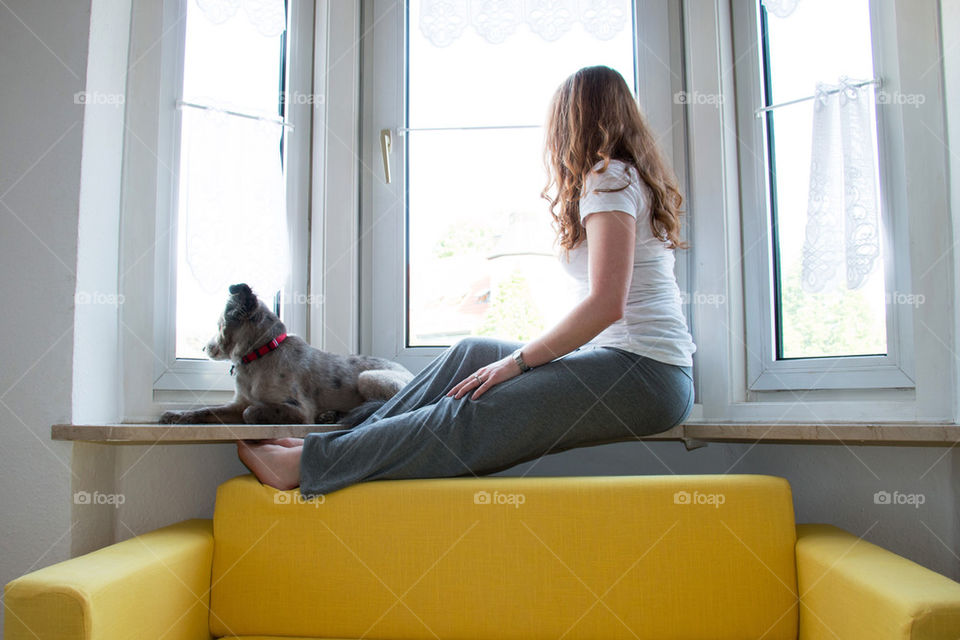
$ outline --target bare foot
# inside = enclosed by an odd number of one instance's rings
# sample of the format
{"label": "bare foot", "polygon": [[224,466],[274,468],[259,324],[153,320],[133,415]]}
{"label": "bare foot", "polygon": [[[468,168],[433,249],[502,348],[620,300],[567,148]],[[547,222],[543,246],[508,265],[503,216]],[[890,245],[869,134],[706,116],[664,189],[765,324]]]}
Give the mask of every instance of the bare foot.
{"label": "bare foot", "polygon": [[262,440],[257,443],[260,444],[274,444],[286,447],[302,447],[304,442],[304,438],[283,437],[285,438]]}
{"label": "bare foot", "polygon": [[269,441],[253,445],[243,441],[238,441],[238,454],[240,459],[255,475],[262,483],[280,490],[289,490],[299,486],[299,468],[302,451],[302,444],[282,444]]}

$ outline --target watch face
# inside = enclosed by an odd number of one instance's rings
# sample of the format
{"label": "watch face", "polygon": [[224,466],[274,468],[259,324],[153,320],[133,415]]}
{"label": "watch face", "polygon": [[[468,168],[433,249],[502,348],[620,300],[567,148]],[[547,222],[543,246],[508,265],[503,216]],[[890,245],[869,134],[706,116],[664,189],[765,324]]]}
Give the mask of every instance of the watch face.
{"label": "watch face", "polygon": [[523,361],[522,356],[522,349],[519,349],[513,353],[513,357],[516,362],[522,371],[526,371],[531,368]]}

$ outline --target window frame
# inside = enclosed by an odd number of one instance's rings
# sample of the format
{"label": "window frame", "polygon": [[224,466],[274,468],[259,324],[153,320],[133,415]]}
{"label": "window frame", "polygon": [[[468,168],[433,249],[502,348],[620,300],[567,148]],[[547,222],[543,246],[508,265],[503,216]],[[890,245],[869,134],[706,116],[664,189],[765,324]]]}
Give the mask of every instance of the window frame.
{"label": "window frame", "polygon": [[[658,8],[660,16],[679,19],[678,35],[663,27],[662,20],[650,20],[648,32],[638,25],[638,38],[660,61],[640,56],[640,87],[652,126],[673,130],[674,150],[680,147],[683,158],[674,157],[675,170],[686,172],[686,228],[693,249],[677,253],[677,274],[681,276],[681,259],[690,266],[682,289],[696,294],[684,309],[698,349],[694,356],[695,404],[687,422],[731,422],[864,423],[946,421],[954,419],[956,394],[950,372],[956,372],[953,304],[941,294],[945,283],[954,284],[952,236],[941,229],[952,228],[946,179],[947,151],[935,143],[946,139],[940,55],[943,49],[936,7],[926,3],[914,8],[891,4],[876,17],[887,36],[879,47],[886,89],[925,93],[927,101],[885,132],[889,165],[911,178],[887,206],[913,246],[924,246],[927,250],[898,256],[898,268],[910,286],[901,290],[925,295],[928,303],[911,311],[912,331],[903,331],[916,363],[914,388],[841,388],[761,391],[748,388],[744,246],[739,155],[737,96],[734,73],[733,10],[731,0],[691,1],[638,0],[638,6]],[[379,329],[372,322],[373,305],[397,303],[401,295],[383,284],[379,264],[389,264],[390,248],[373,232],[381,227],[396,235],[402,230],[388,218],[373,215],[375,196],[384,198],[378,131],[398,122],[400,117],[382,118],[374,107],[379,101],[400,99],[389,92],[373,90],[373,67],[396,70],[396,55],[391,52],[402,32],[375,31],[374,26],[385,24],[384,11],[366,1],[362,6],[363,54],[358,62],[362,88],[361,156],[355,167],[360,179],[360,291],[343,291],[343,309],[359,309],[360,347],[369,354]],[[675,86],[679,77],[681,89],[717,96],[717,101],[689,101],[683,104],[662,95],[665,86]],[[387,339],[387,349],[375,355],[395,356]],[[429,358],[407,364],[414,370]]]}
{"label": "window frame", "polygon": [[[406,105],[405,56],[396,53],[406,51],[407,10],[404,3],[385,4],[364,0],[364,27],[373,34],[364,39],[364,107],[363,235],[366,239],[363,252],[362,300],[364,304],[361,344],[366,352],[398,361],[416,372],[444,351],[444,347],[406,346],[406,289],[407,285],[406,238],[406,136],[397,134],[396,128],[405,126]],[[635,36],[633,85],[637,87],[647,118],[654,130],[662,132],[661,149],[672,163],[682,186],[686,180],[686,148],[682,104],[673,98],[682,87],[682,46],[680,5],[669,0],[633,0],[632,26]],[[384,183],[378,134],[384,128],[392,131],[391,184]],[[677,251],[676,270],[681,291],[688,291],[691,278],[692,251]],[[382,274],[404,274],[392,278]],[[690,233],[685,223],[683,234]]]}
{"label": "window frame", "polygon": [[[748,388],[752,391],[871,388],[912,388],[915,384],[911,349],[912,317],[907,305],[886,304],[886,355],[816,357],[778,360],[776,356],[774,238],[769,163],[769,112],[758,118],[754,110],[765,105],[763,72],[751,73],[763,67],[762,37],[756,1],[734,0],[734,46],[737,61],[736,78],[744,246],[758,248],[744,255],[747,344]],[[885,243],[883,248],[885,293],[891,300],[894,292],[908,290],[909,270],[900,266],[907,251],[902,221],[892,217],[890,203],[895,201],[895,193],[905,178],[890,159],[888,130],[903,116],[886,104],[877,104],[878,161],[881,185],[880,222],[883,226]],[[871,24],[875,76],[883,78],[885,71],[879,49],[883,33],[879,23],[879,5],[871,1]]]}
{"label": "window frame", "polygon": [[[124,381],[125,419],[149,419],[163,410],[212,401],[224,401],[233,395],[234,386],[229,363],[175,358],[177,214],[176,210],[179,157],[180,110],[175,104],[182,90],[187,0],[165,0],[160,3],[135,3],[130,43],[132,60],[127,91],[141,99],[127,101],[127,127],[125,144],[124,207],[121,235],[124,258],[120,278],[126,301],[121,315],[124,368],[134,374]],[[294,126],[286,132],[287,217],[290,236],[291,274],[284,288],[281,311],[289,332],[306,336],[309,310],[308,276],[311,157],[311,100],[289,100],[294,95],[312,96],[314,23],[313,2],[289,2],[290,22],[287,38],[286,120]]]}
{"label": "window frame", "polygon": [[[750,387],[756,376],[749,361],[752,352],[760,353],[759,331],[748,331],[758,312],[759,289],[752,278],[763,273],[769,282],[770,263],[751,260],[751,243],[767,244],[770,239],[749,226],[767,192],[755,187],[766,171],[758,177],[756,162],[748,174],[741,163],[757,133],[753,110],[761,105],[756,84],[742,83],[736,69],[759,69],[758,52],[734,40],[734,27],[747,18],[742,0],[698,2],[695,11],[684,11],[685,71],[688,85],[718,98],[711,104],[687,104],[691,188],[688,201],[696,224],[693,241],[698,248],[697,269],[698,289],[718,294],[727,304],[693,306],[700,366],[711,373],[701,384],[702,415],[694,419],[723,421],[872,422],[952,419],[955,394],[948,371],[953,371],[953,310],[934,283],[954,282],[949,259],[953,252],[948,233],[939,238],[935,229],[951,228],[946,181],[947,151],[942,145],[945,135],[939,14],[934,3],[925,2],[911,10],[897,3],[873,3],[872,16],[876,29],[874,56],[886,91],[925,95],[925,104],[891,109],[896,118],[885,115],[881,143],[888,175],[883,196],[895,225],[896,251],[895,283],[907,285],[898,290],[924,296],[927,302],[898,316],[903,368],[914,373],[912,387],[859,387],[845,383],[834,387],[798,384],[786,389],[768,390]],[[899,173],[910,178],[892,186],[889,176]],[[823,373],[788,372],[798,380]],[[925,251],[903,252],[902,245],[928,247]]]}

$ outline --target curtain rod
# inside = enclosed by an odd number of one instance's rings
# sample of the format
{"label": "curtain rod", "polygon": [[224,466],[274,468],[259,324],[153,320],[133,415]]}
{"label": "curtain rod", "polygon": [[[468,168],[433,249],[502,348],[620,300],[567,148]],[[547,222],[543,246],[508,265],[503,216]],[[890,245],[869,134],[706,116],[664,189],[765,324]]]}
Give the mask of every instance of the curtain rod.
{"label": "curtain rod", "polygon": [[418,128],[402,127],[397,129],[398,134],[402,135],[411,131],[452,131],[475,130],[508,129],[540,128],[542,125],[501,125],[499,126],[475,126],[453,127],[424,127]]}
{"label": "curtain rod", "polygon": [[176,106],[181,109],[184,107],[192,108],[221,113],[257,121],[269,122],[294,130],[294,125],[286,121],[276,118],[253,115],[206,105],[188,102],[181,100],[177,100]]}
{"label": "curtain rod", "polygon": [[[804,102],[814,100],[818,94],[813,95],[788,101],[781,103],[760,108],[755,111],[755,115],[758,119],[764,113],[778,108]],[[858,87],[873,85],[881,86],[881,79],[877,78],[876,79],[845,85],[847,87]],[[843,91],[845,87],[838,88],[822,92],[825,95],[830,95]]]}

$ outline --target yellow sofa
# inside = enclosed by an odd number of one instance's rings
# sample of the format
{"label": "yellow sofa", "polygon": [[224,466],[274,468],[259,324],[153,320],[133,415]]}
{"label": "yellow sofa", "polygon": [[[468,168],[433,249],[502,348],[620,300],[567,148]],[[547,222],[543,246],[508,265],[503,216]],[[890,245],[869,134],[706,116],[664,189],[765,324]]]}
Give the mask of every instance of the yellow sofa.
{"label": "yellow sofa", "polygon": [[5,591],[5,639],[113,639],[126,638],[175,640],[225,638],[523,639],[740,640],[957,640],[960,636],[960,584],[827,524],[795,525],[790,485],[782,478],[757,475],[699,475],[526,478],[495,477],[381,481],[359,484],[318,499],[303,500],[298,491],[280,492],[261,485],[251,475],[234,478],[219,487],[213,520],[185,521],[34,572],[7,584]]}

